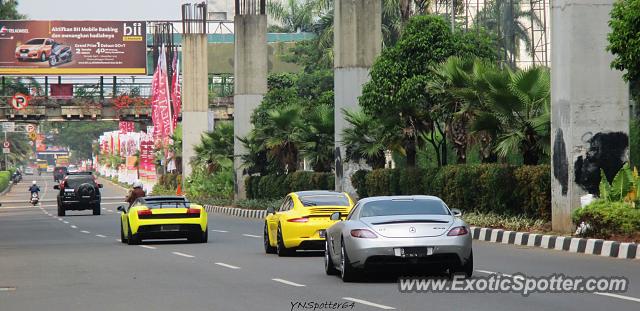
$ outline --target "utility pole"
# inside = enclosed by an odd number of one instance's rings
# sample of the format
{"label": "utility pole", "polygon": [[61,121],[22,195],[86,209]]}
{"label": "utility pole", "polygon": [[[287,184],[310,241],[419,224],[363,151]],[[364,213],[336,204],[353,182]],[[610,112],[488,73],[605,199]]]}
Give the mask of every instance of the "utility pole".
{"label": "utility pole", "polygon": [[452,0],[451,5],[451,12],[450,16],[451,22],[451,28],[452,34],[455,30],[455,12],[456,0]]}

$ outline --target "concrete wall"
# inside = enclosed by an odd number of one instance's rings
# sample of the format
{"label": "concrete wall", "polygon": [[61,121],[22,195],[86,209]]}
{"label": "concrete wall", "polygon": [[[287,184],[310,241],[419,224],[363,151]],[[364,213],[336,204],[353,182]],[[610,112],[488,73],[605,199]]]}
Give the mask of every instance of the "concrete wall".
{"label": "concrete wall", "polygon": [[552,85],[551,90],[552,112],[552,223],[554,231],[569,232],[576,230],[570,219],[571,212],[580,206],[580,197],[588,193],[596,193],[601,168],[609,176],[613,176],[628,157],[629,106],[628,99],[628,86],[622,81],[621,72],[610,69],[610,62],[614,57],[606,51],[609,14],[614,0],[554,0],[552,4]]}
{"label": "concrete wall", "polygon": [[183,57],[182,72],[183,78],[182,101],[183,153],[182,165],[183,169],[183,176],[190,176],[192,169],[189,163],[190,159],[195,156],[194,147],[200,143],[201,134],[207,131],[208,123],[207,110],[208,112],[208,86],[207,81],[208,77],[207,66],[207,37],[203,34],[184,34],[182,46]]}
{"label": "concrete wall", "polygon": [[360,166],[355,163],[345,163],[345,147],[342,143],[342,131],[348,125],[341,110],[359,110],[358,99],[362,92],[362,85],[369,80],[369,69],[381,51],[382,44],[381,21],[381,1],[357,0],[336,0],[334,12],[334,68],[335,114],[335,162],[336,174],[335,185],[337,191],[355,192],[350,181],[350,177]]}
{"label": "concrete wall", "polygon": [[237,137],[245,137],[253,127],[249,118],[257,106],[261,103],[263,96],[267,91],[267,43],[266,39],[267,21],[266,15],[236,15],[234,23],[235,29],[235,51],[234,74],[235,78],[234,113],[234,190],[236,200],[246,198],[244,180],[246,176],[240,157],[247,152]]}

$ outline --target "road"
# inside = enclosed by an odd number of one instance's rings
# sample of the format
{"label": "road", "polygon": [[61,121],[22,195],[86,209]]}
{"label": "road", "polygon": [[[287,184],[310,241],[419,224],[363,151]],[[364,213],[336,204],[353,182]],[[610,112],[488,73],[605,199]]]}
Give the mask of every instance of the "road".
{"label": "road", "polygon": [[[399,293],[395,277],[383,277],[367,282],[345,284],[337,277],[324,275],[322,257],[313,252],[287,258],[264,254],[262,246],[262,222],[209,213],[210,241],[206,244],[192,244],[176,241],[147,242],[139,246],[128,246],[119,242],[119,221],[115,208],[121,203],[114,199],[103,200],[103,215],[92,216],[90,211],[68,212],[67,217],[57,218],[51,174],[36,178],[46,188],[40,208],[26,205],[29,177],[0,200],[4,204],[0,208],[0,311],[21,310],[236,310],[306,310],[291,308],[294,302],[356,302],[354,308],[336,310],[529,310],[640,310],[640,262],[474,241],[475,275],[484,276],[491,272],[511,274],[519,272],[533,276],[544,276],[559,273],[575,276],[626,276],[631,282],[629,291],[616,297],[593,294],[533,294],[527,297],[512,293],[493,294]],[[103,197],[119,198],[124,196],[126,190],[105,182]],[[21,200],[25,202],[6,203]]]}

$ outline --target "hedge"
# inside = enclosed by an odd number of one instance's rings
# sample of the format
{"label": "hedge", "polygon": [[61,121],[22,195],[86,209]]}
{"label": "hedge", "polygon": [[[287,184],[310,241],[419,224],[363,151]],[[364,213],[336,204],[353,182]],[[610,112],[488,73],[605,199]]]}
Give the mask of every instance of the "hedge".
{"label": "hedge", "polygon": [[626,202],[608,202],[604,200],[597,200],[584,207],[576,209],[572,215],[573,221],[577,224],[584,222],[590,226],[586,235],[591,237],[607,239],[614,235],[619,235],[632,236],[640,230],[640,208],[635,208]]}
{"label": "hedge", "polygon": [[7,171],[0,171],[0,192],[5,190],[9,185],[10,180],[11,172]]}
{"label": "hedge", "polygon": [[332,190],[336,187],[333,173],[321,173],[305,171],[298,171],[290,174],[284,175],[250,176],[245,179],[245,186],[248,199],[278,199],[283,197],[290,192],[308,190]]}
{"label": "hedge", "polygon": [[497,164],[482,164],[478,165],[450,165],[439,168],[382,169],[371,171],[358,171],[350,178],[360,197],[387,195],[405,195],[424,194],[437,196],[441,198],[452,208],[458,208],[464,211],[489,212],[510,215],[520,215],[547,220],[551,219],[551,202],[550,169],[549,165],[529,166],[516,166]]}

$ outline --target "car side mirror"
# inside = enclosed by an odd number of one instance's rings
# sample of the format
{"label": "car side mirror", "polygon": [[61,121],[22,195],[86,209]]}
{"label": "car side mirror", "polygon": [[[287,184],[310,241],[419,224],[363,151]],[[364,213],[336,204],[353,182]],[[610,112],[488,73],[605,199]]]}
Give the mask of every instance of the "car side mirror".
{"label": "car side mirror", "polygon": [[100,188],[103,188],[103,184],[98,184],[99,189]]}
{"label": "car side mirror", "polygon": [[339,212],[335,212],[330,215],[330,220],[336,221],[340,221],[341,219],[341,213]]}
{"label": "car side mirror", "polygon": [[462,211],[456,208],[452,208],[454,209],[451,209],[451,213],[452,212],[454,217],[461,217],[462,215]]}
{"label": "car side mirror", "polygon": [[121,205],[117,207],[117,210],[123,212],[125,212],[125,206],[123,205]]}
{"label": "car side mirror", "polygon": [[60,190],[60,186],[59,185],[55,185],[54,184],[53,189],[58,190]]}
{"label": "car side mirror", "polygon": [[275,214],[275,209],[273,207],[269,207],[266,209],[267,215]]}

